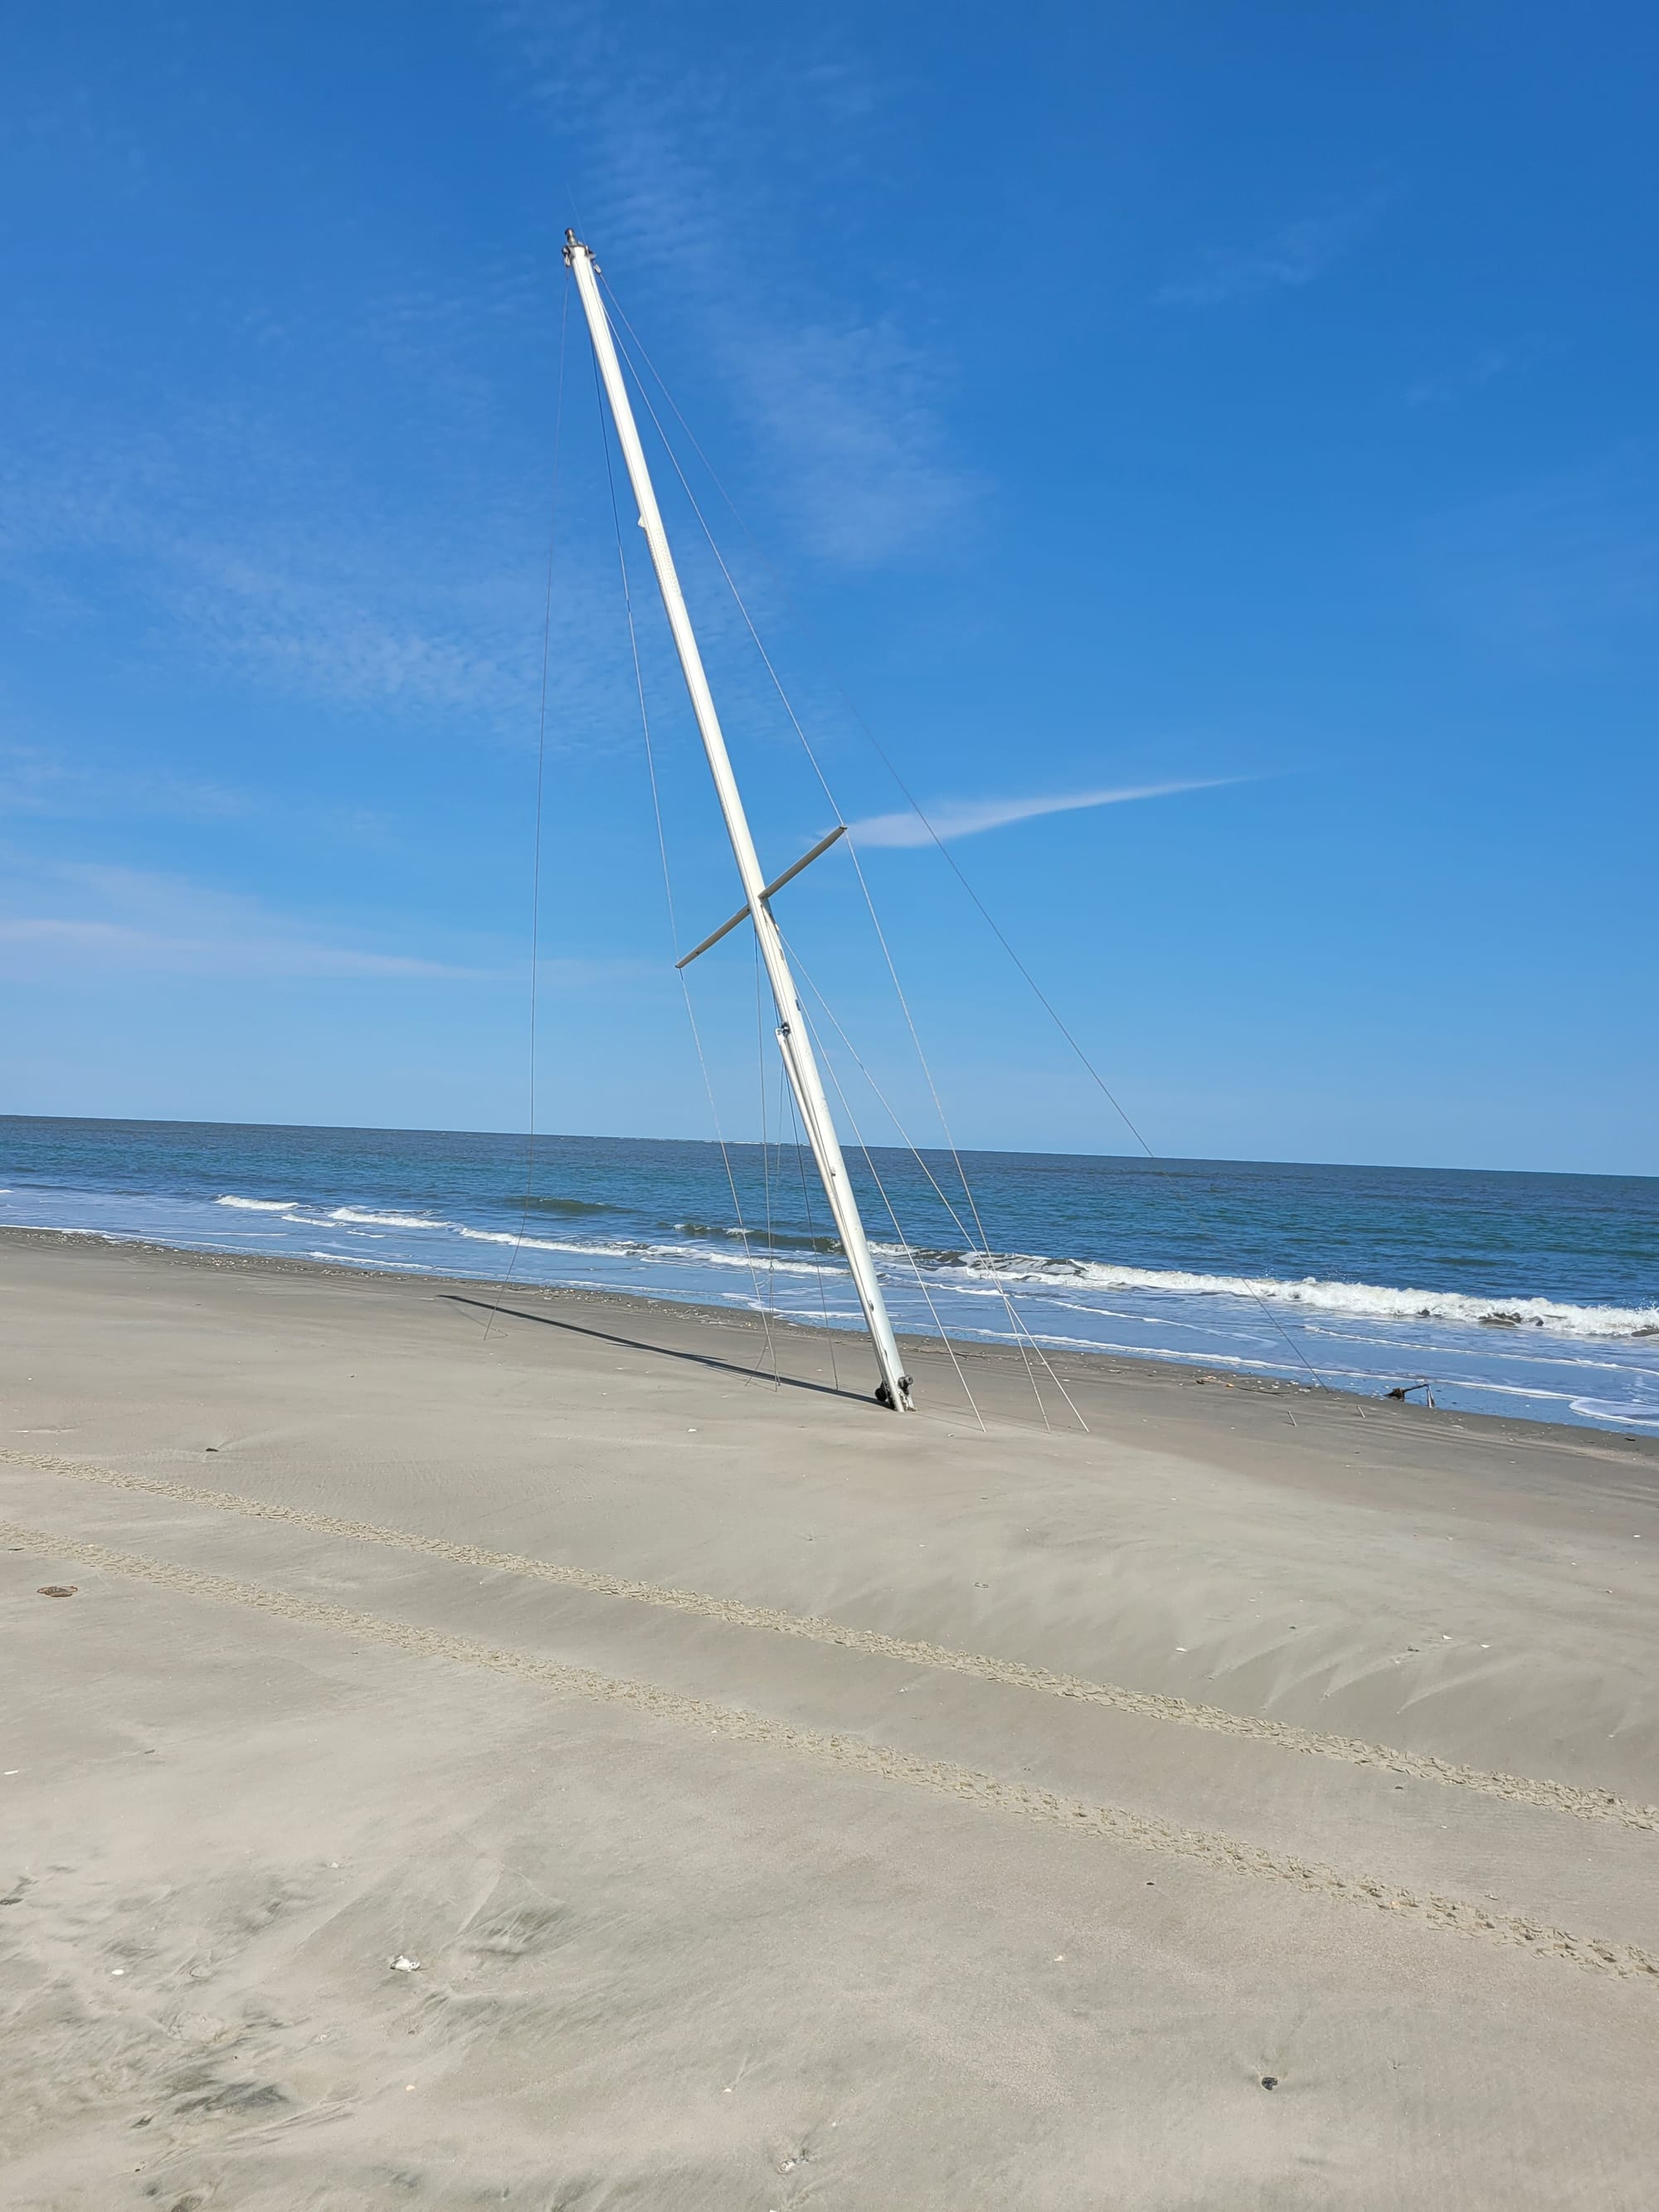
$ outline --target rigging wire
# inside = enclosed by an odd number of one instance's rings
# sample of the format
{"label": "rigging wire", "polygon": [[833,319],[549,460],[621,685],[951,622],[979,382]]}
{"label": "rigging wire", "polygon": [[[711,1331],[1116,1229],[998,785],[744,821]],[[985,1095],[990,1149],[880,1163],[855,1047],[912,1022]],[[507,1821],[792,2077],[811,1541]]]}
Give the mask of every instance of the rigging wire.
{"label": "rigging wire", "polygon": [[[594,385],[637,701],[641,719],[672,944],[677,956],[679,942],[657,773],[617,494],[610,436],[596,357],[593,363]],[[772,1366],[775,1387],[780,1382],[777,1348],[769,1312],[763,1300],[735,1177],[684,971],[678,970],[688,1019],[732,1202],[735,1218],[762,1317],[766,1354]]]}
{"label": "rigging wire", "polygon": [[893,1204],[840,1080],[838,1073],[808,1009],[803,1005],[800,1011],[819,1060],[828,1070],[842,1108],[884,1205],[901,1251],[910,1264],[919,1290],[981,1433],[988,1433],[985,1423],[963,1370],[953,1343],[945,1329],[915,1257],[914,1248],[900,1226]]}
{"label": "rigging wire", "polygon": [[[897,1001],[903,1014],[918,1061],[927,1082],[951,1157],[972,1217],[979,1244],[1000,1295],[1010,1322],[1015,1328],[1017,1340],[1024,1325],[995,1261],[974,1193],[946,1115],[945,1108],[918,1032],[907,995],[904,991],[860,860],[854,840],[849,836],[846,842],[853,865]],[[1081,1424],[1083,1419],[1064,1388],[1046,1354],[1027,1327],[1024,1332],[1030,1340],[1042,1364]],[[1022,1341],[1021,1349],[1028,1379],[1041,1409],[1042,1406],[1041,1393],[1030,1368],[1030,1357]],[[921,1156],[912,1143],[911,1149],[920,1161]],[[1043,1409],[1045,1425],[1048,1425],[1047,1412]],[[952,1219],[957,1218],[951,1208]]]}
{"label": "rigging wire", "polygon": [[768,1091],[768,1067],[765,1044],[764,995],[758,935],[754,938],[757,1045],[757,1067],[759,1091],[761,1153],[767,1263],[767,1292],[769,1306],[776,1320],[776,1251],[773,1215],[771,1164],[769,1146]]}
{"label": "rigging wire", "polygon": [[483,1333],[486,1341],[514,1277],[526,1236],[534,1190],[537,1103],[537,1060],[541,882],[546,741],[550,655],[550,623],[558,508],[558,490],[567,357],[569,292],[568,285],[562,296],[538,714],[532,856],[528,1042],[527,1118],[525,1195],[519,1231]]}
{"label": "rigging wire", "polygon": [[[869,724],[831,668],[830,678],[854,720],[877,756],[1001,947],[1099,1091],[1116,1114],[1144,1155],[1163,1179],[1180,1194],[1203,1230],[1206,1226],[1196,1212],[1197,1202],[1182,1178],[1173,1174],[1154,1150],[1103,1076],[988,910]],[[606,294],[617,316],[698,457],[719,495],[771,574],[792,614],[810,631],[810,626],[790,595],[781,573],[760,544],[708,458],[664,380],[617,301],[611,287],[600,276]],[[652,404],[643,381],[624,349],[621,349],[640,394],[699,522],[771,677],[793,722],[793,713],[727,568]],[[1250,1288],[1248,1292],[1265,1319],[1278,1334],[1313,1380],[1314,1386],[1330,1394],[1333,1387],[1310,1358],[1304,1346],[1286,1328],[1284,1322],[1259,1292]],[[808,757],[831,805],[836,806],[834,797],[798,722],[794,724]],[[878,936],[881,929],[854,851],[854,863]],[[842,818],[837,807],[836,819]]]}
{"label": "rigging wire", "polygon": [[[805,1164],[805,1151],[792,1085],[781,1081],[781,1096],[787,1102],[807,1227],[809,1249],[816,1254],[818,1247]],[[836,1348],[836,1332],[830,1321],[823,1267],[814,1264],[814,1271],[835,1388],[840,1389]]]}
{"label": "rigging wire", "polygon": [[[784,1125],[786,1112],[786,1099],[789,1093],[787,1071],[780,1048],[777,1057],[777,1095],[773,1121],[775,1130],[773,1173],[780,1215],[784,1203],[783,1188],[784,1167]],[[775,1305],[776,1296],[775,1278],[777,1242],[787,1233],[781,1231],[773,1240],[774,1264],[773,1292]]]}
{"label": "rigging wire", "polygon": [[[787,946],[795,964],[853,1061],[863,1075],[955,1227],[971,1250],[974,1242],[951,1199],[939,1183],[875,1077],[860,1054],[826,998],[806,969],[793,943]],[[1041,1344],[1008,1296],[996,1265],[996,1255],[987,1252],[988,1270],[1000,1293],[1012,1328],[1014,1343],[1019,1350],[1046,1429],[1053,1427],[1031,1370],[1026,1346],[1034,1352],[1085,1434],[1091,1432]]]}
{"label": "rigging wire", "polygon": [[[999,1271],[966,1170],[949,1125],[944,1105],[853,841],[847,840],[860,890],[935,1109],[956,1172],[977,1233],[978,1245],[1002,1300],[1021,1353],[1027,1376],[1046,1427],[1050,1424],[1030,1363],[1027,1342],[1080,1422],[1082,1421],[1042,1346],[1016,1311],[1006,1282]],[[799,742],[836,821],[844,821],[842,811],[709,526],[650,398],[649,392],[624,346],[618,349],[633,378],[635,386],[692,510]],[[651,371],[695,447],[697,444],[653,365]],[[894,1116],[895,1125],[932,1182],[933,1178],[915,1145]],[[975,1240],[948,1204],[956,1225],[971,1247]],[[698,447],[699,454],[712,476],[712,469]]]}

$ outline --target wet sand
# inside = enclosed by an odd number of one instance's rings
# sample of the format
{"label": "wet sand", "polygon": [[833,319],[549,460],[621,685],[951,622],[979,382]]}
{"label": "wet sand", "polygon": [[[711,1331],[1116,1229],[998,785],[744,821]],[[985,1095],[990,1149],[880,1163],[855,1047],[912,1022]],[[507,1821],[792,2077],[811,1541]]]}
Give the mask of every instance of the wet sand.
{"label": "wet sand", "polygon": [[5,2066],[0,2093],[6,2207],[1646,2207],[1659,2154],[1659,1634],[1653,1601],[1659,1446],[1633,1440],[1078,1358],[1038,1398],[1016,1358],[961,1352],[983,1428],[938,1348],[915,1351],[921,1412],[883,1413],[855,1340],[610,1297],[445,1284],[14,1233],[0,1240],[6,1374],[0,1429]]}

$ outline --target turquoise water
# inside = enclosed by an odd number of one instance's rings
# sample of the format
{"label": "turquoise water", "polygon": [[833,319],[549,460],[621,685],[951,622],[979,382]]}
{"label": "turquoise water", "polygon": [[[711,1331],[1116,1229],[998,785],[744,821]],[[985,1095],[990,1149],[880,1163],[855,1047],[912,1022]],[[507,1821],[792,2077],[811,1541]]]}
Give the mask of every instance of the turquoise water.
{"label": "turquoise water", "polygon": [[[978,1224],[949,1154],[926,1155],[937,1190],[908,1154],[879,1150],[848,1157],[898,1327],[1006,1342],[1018,1323],[1045,1345],[1187,1361],[1374,1394],[1427,1381],[1440,1404],[1659,1435],[1659,1180],[998,1153],[963,1155]],[[538,1139],[527,1206],[526,1139],[498,1134],[0,1118],[0,1224],[46,1226],[193,1249],[318,1259],[358,1267],[580,1285],[702,1303],[770,1307],[800,1319],[857,1328],[859,1312],[818,1193],[793,1150],[738,1146],[700,1143],[557,1137]]]}

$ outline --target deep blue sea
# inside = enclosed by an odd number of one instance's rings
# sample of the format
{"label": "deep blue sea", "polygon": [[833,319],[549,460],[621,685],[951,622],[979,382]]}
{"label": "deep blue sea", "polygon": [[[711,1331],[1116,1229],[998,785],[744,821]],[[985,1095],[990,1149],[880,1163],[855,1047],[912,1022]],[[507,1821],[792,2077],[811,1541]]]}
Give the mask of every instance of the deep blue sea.
{"label": "deep blue sea", "polygon": [[[962,1156],[977,1221],[950,1154],[848,1153],[897,1326],[1006,1343],[1022,1328],[1048,1347],[1149,1356],[1371,1393],[1428,1382],[1439,1404],[1659,1435],[1659,1179],[975,1152]],[[45,1226],[197,1249],[283,1255],[374,1268],[568,1285],[780,1312],[850,1328],[861,1324],[822,1198],[793,1150],[732,1146],[693,1142],[558,1137],[537,1139],[526,1202],[526,1140],[495,1134],[0,1117],[0,1224]]]}

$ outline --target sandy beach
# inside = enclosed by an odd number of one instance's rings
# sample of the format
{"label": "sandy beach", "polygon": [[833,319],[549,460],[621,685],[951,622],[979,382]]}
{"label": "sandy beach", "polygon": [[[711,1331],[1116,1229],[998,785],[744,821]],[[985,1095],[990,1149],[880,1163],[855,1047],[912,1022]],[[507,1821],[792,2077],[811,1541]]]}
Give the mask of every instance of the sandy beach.
{"label": "sandy beach", "polygon": [[937,1346],[915,1352],[921,1412],[901,1420],[872,1404],[863,1345],[751,1319],[588,1295],[398,1279],[13,1232],[3,1238],[3,1970],[0,2203],[9,2208],[656,2207],[1038,2208],[1647,2207],[1659,2158],[1658,1443],[1079,1357],[1037,1400],[1017,1358],[960,1353],[983,1425]]}

